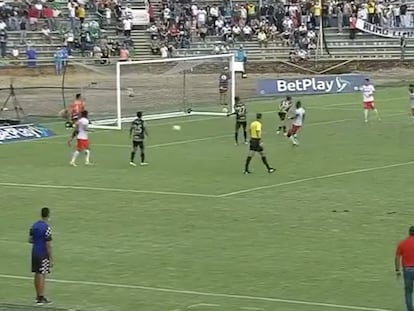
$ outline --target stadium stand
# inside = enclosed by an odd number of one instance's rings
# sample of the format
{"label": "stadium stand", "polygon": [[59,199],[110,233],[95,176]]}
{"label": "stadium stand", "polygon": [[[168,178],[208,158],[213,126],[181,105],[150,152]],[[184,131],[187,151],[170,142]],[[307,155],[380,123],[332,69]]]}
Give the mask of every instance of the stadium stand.
{"label": "stadium stand", "polygon": [[[194,2],[167,0],[152,0],[150,4],[144,0],[135,0],[116,3],[116,0],[78,1],[80,9],[75,9],[75,4],[57,0],[50,2],[35,1],[31,4],[26,2],[0,0],[0,56],[4,59],[24,59],[28,48],[35,52],[38,59],[48,59],[52,61],[56,56],[56,52],[64,45],[69,55],[73,57],[118,58],[123,44],[129,49],[129,56],[138,59],[161,57],[201,55],[225,52],[236,49],[242,44],[248,55],[249,60],[263,60],[278,59],[298,61],[312,58],[318,46],[319,24],[319,14],[323,15],[324,33],[323,54],[318,58],[395,58],[401,56],[400,38],[386,38],[364,33],[357,33],[355,39],[350,39],[349,18],[353,12],[372,23],[390,27],[403,26],[410,29],[414,24],[413,15],[414,1],[384,3],[380,0],[375,5],[376,14],[372,14],[371,7],[373,2],[361,3],[353,7],[351,3],[333,2],[324,2],[324,7],[319,7],[309,2],[303,2],[284,5],[280,2],[264,3],[260,9],[258,3],[236,0],[219,3],[213,0],[202,0]],[[135,27],[129,34],[129,22],[123,22],[130,9],[148,9],[152,21],[151,25]],[[409,45],[403,50],[406,58],[414,57],[413,52]]]}

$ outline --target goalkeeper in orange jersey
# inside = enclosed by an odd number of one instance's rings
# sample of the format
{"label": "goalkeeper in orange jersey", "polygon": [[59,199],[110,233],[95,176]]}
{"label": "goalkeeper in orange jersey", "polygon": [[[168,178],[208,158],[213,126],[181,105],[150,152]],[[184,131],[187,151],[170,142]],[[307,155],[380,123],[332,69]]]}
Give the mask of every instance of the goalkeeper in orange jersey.
{"label": "goalkeeper in orange jersey", "polygon": [[81,94],[76,94],[75,99],[71,104],[66,114],[66,116],[68,120],[65,127],[72,128],[73,126],[80,117],[81,113],[86,110],[85,109],[85,104],[82,98]]}

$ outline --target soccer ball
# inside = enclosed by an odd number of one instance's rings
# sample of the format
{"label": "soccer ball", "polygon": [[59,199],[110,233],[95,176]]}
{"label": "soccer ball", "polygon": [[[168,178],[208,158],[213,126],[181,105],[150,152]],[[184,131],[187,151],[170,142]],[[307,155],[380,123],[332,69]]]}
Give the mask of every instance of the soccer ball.
{"label": "soccer ball", "polygon": [[225,106],[222,110],[223,113],[228,113],[228,110]]}
{"label": "soccer ball", "polygon": [[181,126],[179,125],[173,125],[173,130],[177,131],[181,130]]}

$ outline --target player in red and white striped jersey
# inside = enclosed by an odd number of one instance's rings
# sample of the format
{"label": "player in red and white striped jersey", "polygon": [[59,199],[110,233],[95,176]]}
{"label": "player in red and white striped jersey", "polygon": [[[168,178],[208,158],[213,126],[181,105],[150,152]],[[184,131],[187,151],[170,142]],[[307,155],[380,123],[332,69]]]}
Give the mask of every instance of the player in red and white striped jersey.
{"label": "player in red and white striped jersey", "polygon": [[368,78],[365,80],[365,84],[359,89],[362,91],[363,99],[364,119],[365,122],[368,122],[369,111],[374,111],[379,121],[380,119],[379,113],[375,106],[374,97],[375,88]]}

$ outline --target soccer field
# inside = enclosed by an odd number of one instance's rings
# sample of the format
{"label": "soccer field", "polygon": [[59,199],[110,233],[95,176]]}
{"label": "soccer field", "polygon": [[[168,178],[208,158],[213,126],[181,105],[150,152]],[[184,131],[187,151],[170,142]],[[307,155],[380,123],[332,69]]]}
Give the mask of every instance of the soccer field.
{"label": "soccer field", "polygon": [[[285,137],[275,135],[277,120],[274,102],[248,102],[249,119],[253,119],[256,112],[263,112],[264,142],[269,161],[278,171],[268,175],[259,158],[252,160],[253,175],[242,175],[247,146],[233,144],[234,118],[202,117],[148,122],[148,167],[128,167],[130,144],[127,131],[95,131],[91,135],[93,167],[68,167],[70,151],[66,144],[69,132],[57,127],[58,137],[34,142],[1,145],[1,172],[2,214],[0,220],[0,302],[31,305],[33,296],[30,268],[30,245],[26,243],[29,225],[37,219],[41,206],[51,207],[56,267],[48,284],[48,294],[56,306],[67,309],[120,311],[249,310],[282,311],[383,310],[404,311],[402,285],[394,276],[393,258],[396,242],[404,237],[412,221],[414,201],[412,194],[414,159],[414,127],[408,115],[406,88],[384,88],[377,91],[376,102],[383,120],[363,124],[360,94],[303,97],[307,121],[299,136],[301,147],[293,148]],[[172,131],[172,124],[181,124],[182,131]]]}

